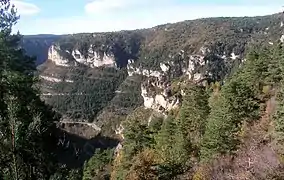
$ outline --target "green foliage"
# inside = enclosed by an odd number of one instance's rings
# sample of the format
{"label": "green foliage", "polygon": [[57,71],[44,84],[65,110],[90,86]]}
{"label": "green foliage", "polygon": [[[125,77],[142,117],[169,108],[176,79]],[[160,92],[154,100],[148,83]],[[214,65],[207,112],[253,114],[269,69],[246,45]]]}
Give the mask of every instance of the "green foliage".
{"label": "green foliage", "polygon": [[211,158],[215,155],[219,153],[226,153],[235,150],[237,143],[238,145],[237,133],[239,129],[238,125],[234,122],[238,120],[230,110],[229,104],[228,104],[223,96],[219,94],[212,96],[210,103],[211,111],[208,118],[208,123],[207,123],[201,150],[201,157],[203,160],[207,160]]}
{"label": "green foliage", "polygon": [[[101,54],[108,53],[114,54],[118,67],[125,67],[128,59],[137,60],[135,65],[158,70],[161,62],[174,61],[175,66],[170,69],[168,75],[170,79],[175,79],[171,85],[173,95],[180,95],[181,85],[179,77],[183,74],[183,69],[188,61],[188,55],[199,54],[202,47],[210,49],[210,53],[205,55],[206,67],[197,68],[197,72],[203,74],[207,72],[209,81],[212,85],[213,91],[209,99],[210,90],[196,85],[191,85],[184,90],[185,94],[182,98],[182,105],[180,109],[176,109],[175,115],[170,114],[166,119],[154,116],[152,111],[143,108],[139,108],[129,115],[123,124],[125,129],[123,147],[120,157],[121,161],[116,169],[116,179],[173,179],[191,167],[193,158],[209,160],[219,154],[231,153],[237,150],[240,142],[239,135],[241,127],[244,122],[253,122],[260,118],[260,108],[266,97],[270,97],[270,92],[279,85],[280,89],[278,96],[278,107],[275,119],[277,143],[283,145],[284,129],[284,106],[283,59],[283,50],[281,45],[270,48],[257,47],[248,54],[247,60],[239,71],[240,59],[224,60],[223,55],[229,57],[233,52],[243,58],[246,48],[258,41],[267,43],[267,37],[274,39],[280,37],[279,20],[278,15],[272,16],[249,18],[217,18],[203,19],[159,26],[151,29],[135,31],[124,31],[113,33],[101,33],[69,35],[57,41],[63,51],[78,49],[86,58],[89,54],[89,48]],[[5,13],[0,16],[0,133],[0,171],[6,178],[17,179],[70,179],[82,179],[80,170],[59,169],[57,173],[53,174],[56,170],[55,162],[49,154],[54,143],[51,137],[53,122],[57,120],[54,113],[38,97],[39,92],[34,88],[36,79],[31,73],[34,69],[34,59],[24,56],[22,50],[16,50],[18,37],[10,35],[10,28],[16,21],[18,17],[14,14],[14,10],[7,12],[9,5],[0,1]],[[49,67],[43,67],[44,73],[51,74],[55,72],[63,79],[71,79],[74,83],[56,83],[44,82],[44,88],[48,92],[61,94],[44,98],[50,104],[60,113],[72,119],[93,121],[97,115],[101,115],[97,120],[104,125],[104,131],[109,131],[111,125],[115,127],[127,115],[141,104],[140,89],[140,80],[127,76],[125,69],[99,68],[91,69],[79,64],[78,67],[54,69]],[[112,160],[113,150],[107,150],[97,152],[84,166],[83,179],[109,179],[110,164]],[[271,27],[267,35],[263,35],[266,27]],[[202,178],[200,171],[194,178]],[[179,54],[182,49],[186,54]],[[24,46],[33,46],[29,43]]]}
{"label": "green foliage", "polygon": [[11,4],[10,0],[2,0],[0,3],[0,29],[1,33],[10,33],[12,26],[15,25],[19,18],[19,16],[17,15],[15,7]]}
{"label": "green foliage", "polygon": [[282,85],[280,90],[277,95],[278,103],[277,109],[276,113],[274,117],[276,121],[276,127],[277,139],[278,143],[283,144],[284,144],[284,105],[283,100],[284,96],[283,85]]}
{"label": "green foliage", "polygon": [[[151,29],[146,33],[145,44],[141,49],[138,62],[136,62],[146,68],[152,68],[159,69],[160,62],[164,62],[170,60],[169,55],[179,54],[180,50],[184,50],[186,53],[185,55],[200,53],[200,48],[205,46],[209,48],[213,54],[222,56],[224,53],[230,56],[233,51],[236,55],[245,54],[246,50],[254,44],[263,43],[267,43],[267,41],[278,39],[281,35],[281,28],[279,24],[282,15],[278,14],[276,15],[260,17],[220,18],[215,18],[199,19],[192,21],[187,21],[171,24],[160,25]],[[238,58],[236,60],[228,62],[224,62],[222,69],[231,74],[231,69],[237,69],[240,63]],[[218,57],[214,57],[211,64],[218,66]],[[224,71],[215,71],[217,76],[225,74],[217,74],[220,73],[224,73]],[[267,27],[269,27],[267,34],[264,33]]]}
{"label": "green foliage", "polygon": [[180,124],[179,125],[181,130],[184,135],[185,140],[191,143],[195,150],[199,151],[201,140],[204,134],[207,117],[209,113],[210,109],[208,103],[208,99],[209,97],[207,93],[204,88],[199,86],[193,85],[189,85],[189,87],[188,88],[184,90],[185,95],[183,97],[182,105],[180,110],[179,113],[178,120]]}
{"label": "green foliage", "polygon": [[[143,161],[139,161],[138,166],[132,166],[134,161],[143,150],[150,148],[155,151],[156,157],[151,169],[155,170],[153,178],[164,179],[173,179],[184,172],[200,159],[203,162],[209,161],[221,154],[232,154],[238,149],[241,142],[240,135],[243,124],[253,123],[260,119],[262,108],[267,98],[270,98],[273,94],[273,90],[280,85],[280,91],[278,94],[278,110],[275,117],[277,135],[278,135],[278,143],[282,144],[284,128],[283,120],[282,85],[282,70],[283,66],[281,45],[269,48],[265,47],[254,49],[248,54],[246,62],[229,77],[227,77],[223,83],[213,82],[211,88],[202,87],[192,84],[193,85],[180,86],[178,81],[174,81],[173,86],[177,94],[181,87],[184,93],[182,97],[182,104],[177,114],[169,113],[167,119],[163,120],[158,118],[147,125],[146,124],[148,117],[143,113],[131,119],[131,125],[125,126],[127,137],[124,141],[125,147],[123,156],[128,158],[128,165],[120,169],[121,179],[125,179],[129,174],[134,179],[141,176],[137,175],[149,168],[149,164],[146,166],[141,165]],[[217,80],[226,77],[221,74],[216,74]],[[195,178],[201,177],[199,173]],[[140,126],[143,121],[144,126]]]}
{"label": "green foliage", "polygon": [[126,67],[128,59],[137,59],[138,52],[140,48],[141,43],[144,37],[141,34],[134,31],[120,31],[122,32],[98,33],[94,33],[90,34],[88,33],[84,33],[66,36],[66,37],[59,39],[58,43],[63,51],[67,50],[67,51],[71,52],[77,48],[85,57],[89,57],[88,51],[91,46],[92,51],[98,52],[102,54],[106,53],[107,54],[114,54],[116,62],[119,67]]}
{"label": "green foliage", "polygon": [[123,147],[121,155],[121,160],[118,166],[115,171],[116,171],[115,177],[111,177],[114,179],[120,180],[124,180],[126,177],[131,167],[134,160],[134,157],[145,149],[153,146],[154,141],[151,130],[148,127],[148,120],[151,114],[151,110],[145,109],[143,107],[139,107],[130,114],[127,118],[122,124],[125,130],[124,130],[123,134],[124,136]]}
{"label": "green foliage", "polygon": [[[57,111],[66,116],[73,119],[78,120],[87,120],[93,122],[95,116],[114,98],[116,94],[115,92],[119,86],[124,80],[126,77],[126,72],[123,70],[117,70],[110,68],[94,69],[94,70],[83,67],[79,67],[71,70],[69,72],[72,76],[73,83],[67,83],[67,82],[52,84],[52,92],[65,95],[49,96],[44,97],[47,103],[54,107]],[[44,86],[49,84],[44,84]]]}
{"label": "green foliage", "polygon": [[240,70],[234,74],[222,88],[221,93],[217,92],[213,93],[210,103],[211,110],[206,127],[205,137],[203,141],[202,156],[203,159],[207,159],[218,154],[233,152],[238,147],[239,141],[238,133],[239,133],[241,126],[244,121],[254,121],[259,119],[262,101],[263,88],[265,85],[277,80],[274,73],[273,73],[268,69],[276,62],[270,59],[266,49],[258,52],[253,51],[249,54],[246,62]]}
{"label": "green foliage", "polygon": [[102,132],[105,134],[109,135],[113,134],[114,129],[115,129],[119,126],[122,121],[126,119],[127,115],[131,114],[134,110],[143,104],[143,99],[141,95],[141,83],[143,82],[143,78],[144,77],[136,75],[138,76],[130,76],[125,79],[120,85],[116,91],[116,95],[115,96],[101,112],[97,119],[96,118],[97,123],[101,123],[104,124],[102,128]]}
{"label": "green foliage", "polygon": [[0,6],[0,14],[1,18],[0,23],[0,123],[0,150],[1,154],[0,159],[0,174],[4,175],[3,179],[48,179],[56,170],[56,163],[52,151],[56,144],[55,140],[53,136],[54,124],[58,119],[52,109],[44,104],[40,99],[38,95],[39,93],[35,86],[37,79],[34,75],[35,68],[34,59],[24,55],[23,50],[18,48],[20,39],[19,35],[11,35],[11,27],[18,19],[13,7],[10,12],[9,1],[1,1]]}
{"label": "green foliage", "polygon": [[113,159],[114,150],[113,149],[109,149],[101,151],[102,150],[97,149],[93,157],[87,162],[85,164],[83,172],[83,180],[106,180],[110,178],[109,170],[107,170],[107,165],[108,167],[111,163],[111,162]]}
{"label": "green foliage", "polygon": [[155,138],[156,144],[155,148],[157,152],[159,159],[159,176],[163,179],[167,177],[174,177],[179,174],[185,169],[186,169],[186,162],[188,161],[189,155],[188,151],[186,150],[189,150],[189,145],[186,139],[185,139],[181,130],[174,119],[174,117],[169,116],[164,122],[161,129]]}
{"label": "green foliage", "polygon": [[153,137],[152,139],[151,133],[148,127],[147,121],[150,116],[151,111],[143,108],[142,107],[137,109],[126,119],[127,120],[123,123],[123,127],[127,130],[124,133],[125,142],[124,143],[124,151],[127,159],[130,159],[144,148],[152,146],[153,142]]}
{"label": "green foliage", "polygon": [[55,171],[57,172],[53,174],[49,179],[50,180],[82,180],[82,173],[81,169],[71,169],[61,166],[62,167],[58,167],[60,168]]}
{"label": "green foliage", "polygon": [[278,151],[283,157],[284,143],[284,100],[284,81],[283,83],[284,75],[284,65],[283,61],[284,57],[283,47],[284,46],[280,45],[278,46],[278,50],[276,49],[275,57],[277,58],[281,71],[280,76],[281,76],[281,80],[279,84],[279,90],[277,94],[276,101],[277,99],[277,106],[276,111],[273,118],[274,118],[275,124],[275,135],[276,141],[278,145]]}

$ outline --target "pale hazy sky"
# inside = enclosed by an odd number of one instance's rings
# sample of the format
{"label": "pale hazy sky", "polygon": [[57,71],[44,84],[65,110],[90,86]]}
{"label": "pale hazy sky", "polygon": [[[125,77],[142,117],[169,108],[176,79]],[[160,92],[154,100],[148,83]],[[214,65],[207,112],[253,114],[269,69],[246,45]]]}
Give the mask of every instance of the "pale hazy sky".
{"label": "pale hazy sky", "polygon": [[126,30],[151,27],[159,24],[168,23],[205,17],[230,16],[247,16],[264,15],[276,13],[282,11],[283,0],[206,0],[118,0],[12,0],[18,9],[21,18],[13,31],[19,30],[21,34],[65,34],[83,32],[98,32],[122,30]]}

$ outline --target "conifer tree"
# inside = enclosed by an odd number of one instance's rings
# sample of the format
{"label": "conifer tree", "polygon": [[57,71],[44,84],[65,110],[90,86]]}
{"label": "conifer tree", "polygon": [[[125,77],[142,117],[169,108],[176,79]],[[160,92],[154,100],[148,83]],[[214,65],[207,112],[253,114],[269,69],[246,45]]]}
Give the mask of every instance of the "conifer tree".
{"label": "conifer tree", "polygon": [[47,179],[53,173],[55,166],[55,161],[51,155],[51,151],[55,142],[53,136],[54,123],[57,119],[55,114],[50,107],[47,106],[40,100],[38,88],[36,86],[37,79],[35,75],[35,59],[24,55],[24,51],[19,46],[20,34],[12,35],[12,28],[19,18],[16,13],[15,7],[11,5],[9,0],[2,0],[0,3],[0,144],[0,174],[3,174],[3,178],[7,178],[15,180],[24,179]]}
{"label": "conifer tree", "polygon": [[174,118],[174,117],[170,115],[164,122],[160,131],[155,137],[155,140],[156,144],[155,148],[159,158],[159,175],[162,179],[172,177],[172,178],[179,174],[183,172],[183,170],[187,168],[186,166],[189,156],[188,148],[188,144],[186,140],[183,136],[182,130],[181,130],[177,124],[177,122]]}
{"label": "conifer tree", "polygon": [[[208,98],[209,98],[205,90],[205,88],[195,85],[191,85],[185,90],[185,94],[183,97],[182,107],[181,107],[178,118],[180,128],[186,141],[193,146],[195,150],[199,151],[199,148],[205,129],[206,122],[208,114],[210,109],[208,105]],[[188,149],[188,151],[193,151],[193,149]]]}

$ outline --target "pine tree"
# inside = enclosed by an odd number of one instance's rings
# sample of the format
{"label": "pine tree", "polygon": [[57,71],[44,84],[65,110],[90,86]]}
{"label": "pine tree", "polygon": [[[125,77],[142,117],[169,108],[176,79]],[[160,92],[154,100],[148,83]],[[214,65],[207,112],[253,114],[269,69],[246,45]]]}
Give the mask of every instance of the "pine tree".
{"label": "pine tree", "polygon": [[[190,145],[194,146],[195,147],[190,147],[188,148],[193,148],[197,151],[199,151],[201,140],[204,134],[207,117],[210,109],[208,105],[208,95],[203,87],[193,85],[188,87],[185,91],[185,95],[183,97],[182,106],[180,110],[178,118],[180,129],[181,129],[185,139]],[[189,153],[193,151],[193,149],[188,149]]]}
{"label": "pine tree", "polygon": [[54,128],[54,123],[57,119],[55,114],[50,107],[46,106],[40,99],[39,95],[40,93],[36,87],[37,79],[34,74],[35,70],[34,58],[24,55],[24,51],[19,46],[20,35],[11,35],[12,26],[18,21],[15,9],[8,0],[0,1],[0,90],[0,148],[0,173],[11,179],[47,179],[53,173],[55,166],[55,161],[51,155],[51,151],[55,142],[52,136],[52,132]]}
{"label": "pine tree", "polygon": [[210,104],[211,110],[206,127],[206,129],[202,143],[201,156],[202,160],[207,160],[213,157],[219,153],[227,153],[233,151],[238,143],[238,138],[237,140],[236,134],[238,131],[238,124],[235,124],[236,118],[233,112],[230,111],[230,108],[224,97],[218,93],[213,95],[210,99]]}
{"label": "pine tree", "polygon": [[274,57],[278,63],[278,67],[280,68],[280,73],[277,74],[280,75],[281,79],[279,85],[279,90],[277,94],[277,99],[276,97],[277,102],[276,111],[273,118],[275,122],[275,137],[278,145],[279,151],[283,157],[284,155],[283,151],[284,149],[284,60],[283,62],[284,58],[283,44],[279,44],[275,50]]}
{"label": "pine tree", "polygon": [[126,177],[133,163],[133,158],[138,154],[144,150],[146,148],[153,146],[154,142],[153,136],[150,134],[152,133],[148,126],[148,120],[151,114],[151,111],[142,107],[140,107],[133,111],[122,124],[124,128],[125,129],[123,133],[124,135],[123,147],[121,155],[121,159],[119,164],[116,168],[115,172],[115,177],[112,177],[112,179],[119,179],[124,180]]}
{"label": "pine tree", "polygon": [[159,175],[161,179],[172,177],[174,177],[179,174],[183,172],[187,167],[186,166],[187,161],[188,163],[189,155],[188,148],[188,144],[186,140],[183,135],[182,131],[177,124],[176,120],[170,115],[164,122],[160,131],[155,137],[155,141],[156,143],[155,148],[159,158]]}
{"label": "pine tree", "polygon": [[124,135],[125,139],[124,140],[124,148],[125,154],[129,156],[127,159],[130,159],[139,152],[143,150],[143,148],[149,147],[154,143],[153,137],[152,139],[151,133],[148,127],[148,119],[150,116],[150,111],[143,108],[137,108],[126,120],[123,124],[124,128],[125,128]]}
{"label": "pine tree", "polygon": [[107,166],[110,165],[113,158],[114,151],[111,149],[103,150],[97,149],[94,155],[89,161],[85,163],[83,174],[83,180],[105,180],[109,179],[110,176],[107,172]]}

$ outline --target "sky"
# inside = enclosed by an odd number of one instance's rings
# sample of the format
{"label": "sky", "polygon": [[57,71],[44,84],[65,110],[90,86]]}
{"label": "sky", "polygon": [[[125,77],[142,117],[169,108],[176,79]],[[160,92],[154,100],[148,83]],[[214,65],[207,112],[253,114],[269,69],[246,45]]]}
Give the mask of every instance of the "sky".
{"label": "sky", "polygon": [[101,32],[138,29],[143,28],[147,28],[162,24],[207,17],[234,16],[253,16],[273,14],[284,10],[284,4],[283,0],[11,0],[16,7],[21,18],[13,30],[15,32],[20,31],[22,35],[41,34],[70,34],[84,32]]}

